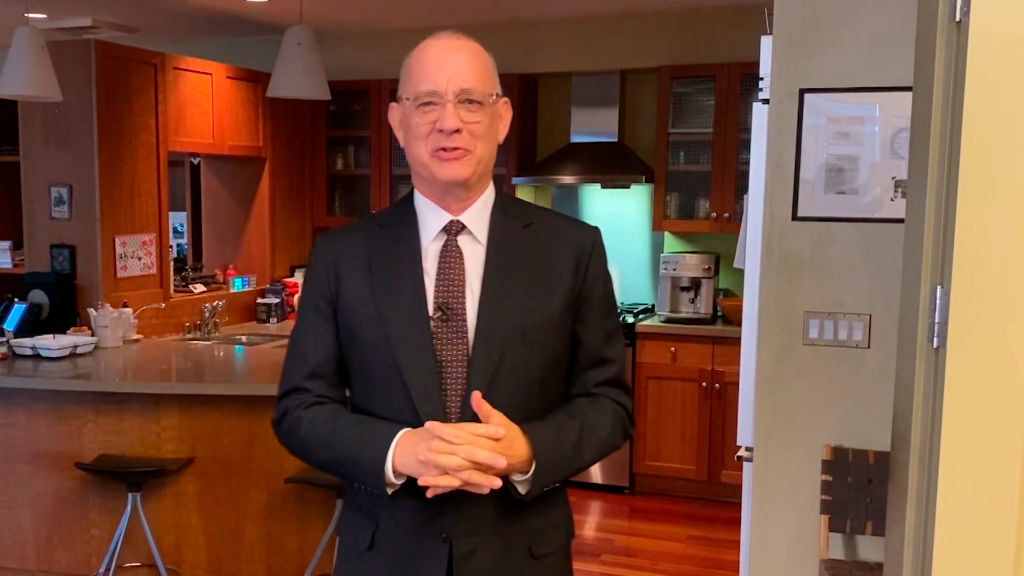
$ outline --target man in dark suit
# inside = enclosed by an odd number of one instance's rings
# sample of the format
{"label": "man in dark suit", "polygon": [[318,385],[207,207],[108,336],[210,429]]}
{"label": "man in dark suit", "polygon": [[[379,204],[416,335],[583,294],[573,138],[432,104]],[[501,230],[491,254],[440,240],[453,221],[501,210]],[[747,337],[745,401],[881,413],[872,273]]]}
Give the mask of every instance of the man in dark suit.
{"label": "man in dark suit", "polygon": [[339,526],[338,575],[564,576],[571,573],[573,522],[563,481],[620,447],[632,433],[630,392],[623,377],[623,342],[600,232],[589,225],[495,192],[492,175],[498,146],[507,134],[512,116],[511,103],[502,96],[494,59],[476,42],[456,32],[441,32],[418,44],[403,64],[397,100],[388,110],[389,121],[408,158],[416,191],[385,211],[319,238],[314,249],[280,385],[274,428],[282,444],[299,458],[342,479],[348,490]]}

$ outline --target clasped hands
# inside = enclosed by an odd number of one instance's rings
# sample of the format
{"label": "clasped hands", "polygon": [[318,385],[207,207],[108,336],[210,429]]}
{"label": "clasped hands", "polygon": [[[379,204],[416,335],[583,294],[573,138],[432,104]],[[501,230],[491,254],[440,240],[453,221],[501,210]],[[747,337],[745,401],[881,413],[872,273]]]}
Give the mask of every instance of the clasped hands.
{"label": "clasped hands", "polygon": [[455,490],[463,490],[478,494],[485,494],[502,487],[502,476],[517,473],[527,473],[533,465],[533,450],[530,441],[518,426],[484,400],[480,391],[472,391],[470,399],[471,405],[481,422],[444,423],[433,421],[427,422],[423,427],[410,430],[400,437],[395,447],[392,463],[395,472],[417,479],[419,485],[427,488],[426,496],[430,498]]}

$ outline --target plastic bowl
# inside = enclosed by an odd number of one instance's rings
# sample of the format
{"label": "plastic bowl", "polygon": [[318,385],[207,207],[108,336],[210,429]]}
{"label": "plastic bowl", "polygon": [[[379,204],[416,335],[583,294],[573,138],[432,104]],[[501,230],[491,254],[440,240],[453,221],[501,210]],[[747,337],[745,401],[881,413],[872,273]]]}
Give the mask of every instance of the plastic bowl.
{"label": "plastic bowl", "polygon": [[64,335],[54,335],[50,335],[38,336],[32,339],[33,345],[39,355],[48,358],[60,358],[68,356],[75,350],[78,345],[77,338]]}
{"label": "plastic bowl", "polygon": [[32,338],[10,339],[9,344],[14,353],[23,356],[31,356],[36,354],[34,344]]}
{"label": "plastic bowl", "polygon": [[79,354],[85,354],[92,351],[95,348],[98,338],[92,336],[74,335],[71,337],[74,339],[75,345],[74,353]]}
{"label": "plastic bowl", "polygon": [[743,299],[740,297],[726,297],[719,299],[719,305],[726,320],[730,323],[739,326],[742,324],[742,319]]}

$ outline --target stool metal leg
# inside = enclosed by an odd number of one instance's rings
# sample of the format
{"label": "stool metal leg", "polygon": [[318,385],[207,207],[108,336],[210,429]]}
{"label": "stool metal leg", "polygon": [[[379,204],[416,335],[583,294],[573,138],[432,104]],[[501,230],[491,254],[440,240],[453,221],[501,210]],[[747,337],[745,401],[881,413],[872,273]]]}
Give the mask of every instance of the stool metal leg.
{"label": "stool metal leg", "polygon": [[138,512],[145,534],[154,557],[154,561],[159,572],[160,576],[168,576],[167,571],[156,544],[141,504],[141,493],[134,493],[134,504]]}
{"label": "stool metal leg", "polygon": [[132,511],[132,505],[133,501],[130,493],[128,497],[125,511],[117,528],[102,564],[98,572],[98,576],[108,576],[108,574],[113,574],[113,569],[116,564],[116,559],[119,554],[124,538],[126,530]]}
{"label": "stool metal leg", "polygon": [[[317,564],[318,564],[328,543],[334,534],[335,529],[342,511],[343,499],[336,499],[336,506],[334,512],[333,517],[321,539],[314,555],[303,576],[314,576]],[[335,563],[337,558],[337,548],[335,548]]]}

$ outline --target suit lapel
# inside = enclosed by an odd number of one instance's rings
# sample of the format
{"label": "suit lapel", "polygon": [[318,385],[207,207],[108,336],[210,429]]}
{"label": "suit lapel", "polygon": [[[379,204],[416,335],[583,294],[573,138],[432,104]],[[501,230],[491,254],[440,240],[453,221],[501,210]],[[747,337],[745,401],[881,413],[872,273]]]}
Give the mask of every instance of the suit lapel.
{"label": "suit lapel", "polygon": [[516,200],[498,194],[492,212],[485,259],[485,267],[467,386],[467,398],[463,406],[463,419],[476,419],[468,400],[469,392],[476,390],[484,392],[504,352],[510,326],[514,325],[518,314],[519,286],[523,279],[518,267],[528,260],[522,240],[522,235],[531,222],[516,208]]}
{"label": "suit lapel", "polygon": [[423,277],[421,252],[416,214],[411,194],[380,216],[371,247],[370,269],[374,294],[404,380],[424,421],[443,419],[443,406],[427,311]]}

